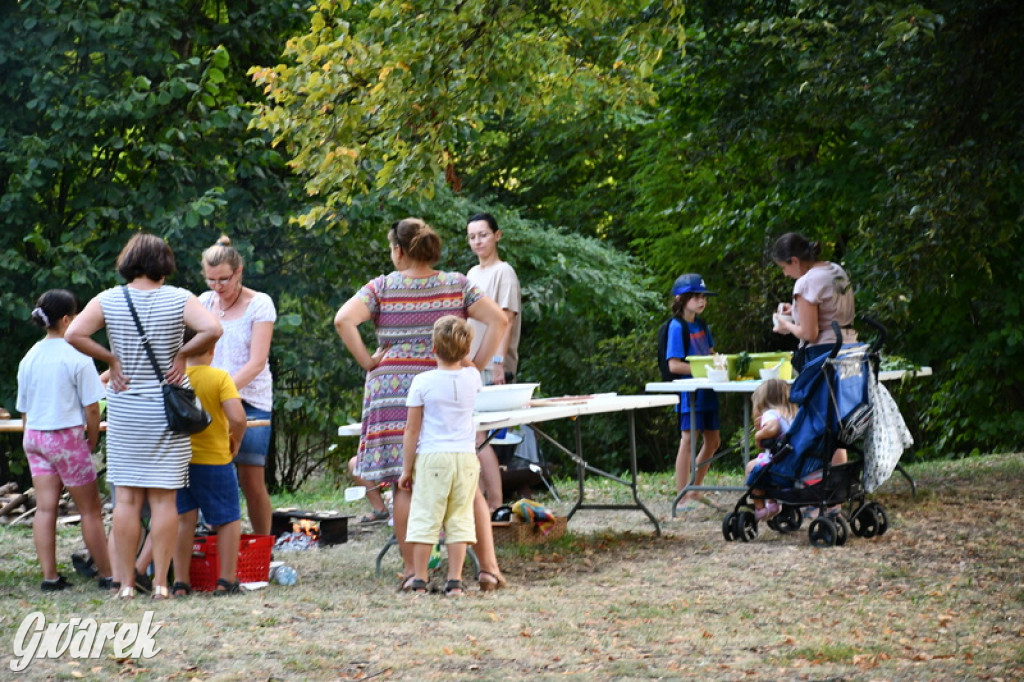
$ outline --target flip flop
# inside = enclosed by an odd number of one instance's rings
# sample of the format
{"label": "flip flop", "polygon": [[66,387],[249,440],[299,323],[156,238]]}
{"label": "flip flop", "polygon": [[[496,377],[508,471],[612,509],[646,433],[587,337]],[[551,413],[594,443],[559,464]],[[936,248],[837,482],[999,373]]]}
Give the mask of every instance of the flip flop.
{"label": "flip flop", "polygon": [[691,499],[684,502],[676,507],[676,513],[683,513],[695,511],[701,507],[701,503],[696,500]]}
{"label": "flip flop", "polygon": [[373,524],[387,521],[389,517],[389,513],[387,509],[375,510],[362,516],[359,521],[360,524]]}

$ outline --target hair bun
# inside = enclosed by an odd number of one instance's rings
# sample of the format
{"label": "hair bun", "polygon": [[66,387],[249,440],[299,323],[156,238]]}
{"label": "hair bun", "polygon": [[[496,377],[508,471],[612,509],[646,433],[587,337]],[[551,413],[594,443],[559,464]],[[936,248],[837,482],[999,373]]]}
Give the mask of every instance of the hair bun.
{"label": "hair bun", "polygon": [[231,239],[226,235],[222,234],[215,243],[215,245],[224,246],[231,246]]}

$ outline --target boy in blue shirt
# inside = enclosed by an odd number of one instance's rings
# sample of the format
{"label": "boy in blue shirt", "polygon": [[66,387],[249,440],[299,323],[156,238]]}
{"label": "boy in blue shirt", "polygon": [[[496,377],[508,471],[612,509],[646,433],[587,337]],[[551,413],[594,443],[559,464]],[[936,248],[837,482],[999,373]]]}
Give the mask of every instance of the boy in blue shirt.
{"label": "boy in blue shirt", "polygon": [[[710,330],[699,316],[706,308],[708,297],[717,294],[708,291],[700,274],[682,274],[673,285],[672,320],[669,325],[666,353],[669,368],[673,373],[687,377],[692,376],[690,364],[684,360],[688,356],[714,355],[714,344]],[[720,428],[717,396],[713,390],[704,389],[695,392],[695,427],[703,442],[697,456],[697,465],[693,485],[702,485],[707,469],[707,463],[720,446]],[[683,490],[689,482],[691,470],[691,427],[690,394],[682,393],[679,407],[681,436],[676,461],[676,493]],[[697,507],[701,497],[700,492],[690,491],[680,501],[679,511],[689,511]],[[684,343],[683,334],[689,339]]]}

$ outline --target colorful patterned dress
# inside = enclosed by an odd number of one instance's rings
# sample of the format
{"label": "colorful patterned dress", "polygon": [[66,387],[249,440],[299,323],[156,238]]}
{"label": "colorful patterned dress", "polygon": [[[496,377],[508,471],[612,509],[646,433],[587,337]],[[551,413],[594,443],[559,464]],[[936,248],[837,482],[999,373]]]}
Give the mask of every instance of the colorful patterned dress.
{"label": "colorful patterned dress", "polygon": [[367,374],[364,391],[362,425],[356,469],[358,475],[369,481],[393,481],[400,476],[402,469],[402,441],[407,418],[405,403],[412,379],[421,372],[436,368],[436,362],[432,352],[432,331],[434,322],[442,316],[451,314],[466,319],[469,307],[482,297],[481,291],[459,272],[438,272],[426,278],[409,278],[396,271],[374,279],[359,290],[355,296],[368,306],[376,331],[378,346],[388,349],[379,365]]}

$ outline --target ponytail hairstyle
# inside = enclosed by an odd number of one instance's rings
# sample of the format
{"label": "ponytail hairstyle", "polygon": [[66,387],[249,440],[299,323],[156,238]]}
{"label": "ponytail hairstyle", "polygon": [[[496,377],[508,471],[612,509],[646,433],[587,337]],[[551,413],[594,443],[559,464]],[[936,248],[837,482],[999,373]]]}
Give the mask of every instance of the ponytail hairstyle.
{"label": "ponytail hairstyle", "polygon": [[771,253],[772,261],[778,263],[787,263],[794,257],[803,262],[815,262],[820,254],[820,244],[808,240],[798,233],[791,232],[783,235],[777,239],[772,248]]}
{"label": "ponytail hairstyle", "polygon": [[215,267],[225,263],[229,265],[234,273],[244,264],[241,256],[237,249],[231,245],[231,240],[227,235],[222,234],[213,245],[204,250],[202,254],[202,266]]}
{"label": "ponytail hairstyle", "polygon": [[399,246],[412,260],[432,265],[441,259],[441,239],[430,226],[420,219],[409,217],[393,223],[388,233],[390,244]]}
{"label": "ponytail hairstyle", "polygon": [[76,295],[65,289],[54,289],[46,292],[40,296],[36,303],[36,307],[31,312],[31,321],[42,329],[49,329],[56,328],[58,322],[66,315],[72,316],[77,315],[80,309],[80,303]]}

